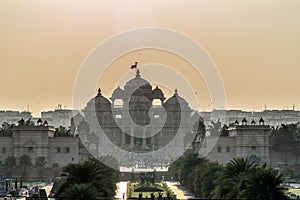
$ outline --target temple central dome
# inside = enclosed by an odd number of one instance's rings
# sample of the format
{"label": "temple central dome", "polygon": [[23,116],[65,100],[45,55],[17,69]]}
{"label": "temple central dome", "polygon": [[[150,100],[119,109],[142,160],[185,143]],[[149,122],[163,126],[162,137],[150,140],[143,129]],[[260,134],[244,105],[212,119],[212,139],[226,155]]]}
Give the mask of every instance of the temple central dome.
{"label": "temple central dome", "polygon": [[132,79],[127,82],[124,87],[124,90],[128,90],[132,91],[135,90],[140,87],[146,85],[150,85],[150,83],[146,80],[142,78],[141,78],[139,70],[137,68],[136,73],[136,74],[135,78]]}
{"label": "temple central dome", "polygon": [[140,74],[139,69],[137,69],[135,78],[132,79],[127,82],[124,87],[124,95],[125,99],[127,99],[131,97],[137,90],[138,89],[142,90],[140,92],[146,97],[150,100],[152,100],[152,87],[150,83],[146,80],[142,78],[141,78]]}

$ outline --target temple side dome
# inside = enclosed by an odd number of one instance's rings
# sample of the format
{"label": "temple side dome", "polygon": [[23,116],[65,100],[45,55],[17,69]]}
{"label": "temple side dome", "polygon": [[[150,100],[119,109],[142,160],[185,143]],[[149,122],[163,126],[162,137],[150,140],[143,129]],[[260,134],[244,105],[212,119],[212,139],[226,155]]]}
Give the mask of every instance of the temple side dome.
{"label": "temple side dome", "polygon": [[186,100],[179,96],[178,93],[177,89],[175,89],[175,92],[173,96],[166,100],[166,102],[162,105],[164,106],[166,110],[171,110],[175,111],[176,109],[176,111],[183,110],[191,110]]}
{"label": "temple side dome", "polygon": [[124,91],[118,86],[113,92],[111,98],[112,99],[122,99]]}
{"label": "temple side dome", "polygon": [[107,111],[111,109],[111,102],[106,98],[102,95],[101,90],[100,88],[98,91],[98,94],[87,103],[87,105],[86,109],[91,110],[97,109],[95,110],[97,111]]}
{"label": "temple side dome", "polygon": [[162,101],[166,99],[164,96],[164,95],[161,89],[157,88],[159,87],[157,85],[156,87],[153,91],[153,99],[158,99],[162,100]]}

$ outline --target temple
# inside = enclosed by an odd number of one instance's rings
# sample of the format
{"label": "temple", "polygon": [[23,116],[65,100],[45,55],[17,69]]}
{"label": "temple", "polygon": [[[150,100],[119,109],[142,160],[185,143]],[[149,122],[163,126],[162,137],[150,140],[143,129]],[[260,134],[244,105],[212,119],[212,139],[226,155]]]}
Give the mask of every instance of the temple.
{"label": "temple", "polygon": [[173,96],[167,99],[162,90],[157,86],[153,89],[150,83],[146,80],[142,78],[139,69],[136,69],[136,73],[135,77],[128,81],[123,88],[118,87],[114,90],[110,99],[103,96],[100,88],[97,95],[89,101],[83,111],[84,116],[75,116],[74,118],[78,125],[78,134],[81,135],[84,141],[88,147],[89,151],[99,151],[98,146],[105,147],[105,143],[99,134],[100,128],[104,132],[106,137],[115,145],[127,151],[138,152],[154,151],[164,147],[172,141],[168,149],[175,153],[184,152],[192,142],[194,135],[191,127],[195,127],[200,117],[197,112],[193,111],[189,106],[187,102],[184,98],[180,97],[179,92],[175,88]]}

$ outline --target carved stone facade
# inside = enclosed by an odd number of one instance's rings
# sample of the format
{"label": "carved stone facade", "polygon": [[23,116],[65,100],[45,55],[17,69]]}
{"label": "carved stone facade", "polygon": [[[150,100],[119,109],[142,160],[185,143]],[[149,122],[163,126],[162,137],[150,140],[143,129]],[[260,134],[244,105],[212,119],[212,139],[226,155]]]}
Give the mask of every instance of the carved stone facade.
{"label": "carved stone facade", "polygon": [[89,150],[101,151],[99,147],[103,149],[106,144],[103,139],[103,135],[99,134],[101,129],[110,142],[122,149],[131,152],[142,152],[153,151],[165,147],[172,139],[173,143],[169,148],[173,153],[184,151],[188,146],[184,141],[191,143],[192,139],[187,137],[194,137],[192,128],[200,118],[197,112],[193,111],[189,106],[186,100],[181,97],[176,89],[172,97],[166,99],[161,89],[157,86],[153,89],[150,83],[141,77],[139,70],[136,70],[136,76],[125,84],[124,88],[119,87],[114,90],[110,99],[103,96],[100,89],[97,95],[89,101],[84,109],[84,119],[75,120],[78,132],[83,139]]}

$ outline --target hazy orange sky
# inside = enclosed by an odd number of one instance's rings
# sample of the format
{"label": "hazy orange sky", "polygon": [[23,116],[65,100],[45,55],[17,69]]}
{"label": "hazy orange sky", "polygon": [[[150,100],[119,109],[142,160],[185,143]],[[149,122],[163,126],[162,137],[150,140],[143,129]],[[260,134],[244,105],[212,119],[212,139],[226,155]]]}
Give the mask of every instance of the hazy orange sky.
{"label": "hazy orange sky", "polygon": [[[189,0],[185,1],[167,0],[155,0],[151,1],[139,0],[100,1],[96,0],[66,0],[62,1],[54,0],[0,0],[0,64],[1,68],[0,79],[0,110],[22,110],[29,109],[36,117],[43,110],[54,109],[58,103],[72,108],[72,99],[73,85],[80,66],[89,53],[100,43],[112,36],[121,32],[135,28],[148,27],[158,27],[172,29],[185,34],[197,41],[205,48],[218,67],[224,82],[227,98],[227,109],[234,109],[261,110],[266,104],[268,109],[279,108],[291,109],[293,105],[300,109],[300,94],[299,90],[300,62],[300,1],[296,0],[285,1],[279,0],[243,0],[230,0],[226,1],[214,0]],[[113,87],[120,76],[128,71],[130,66],[137,59],[141,65],[151,62],[161,63],[170,65],[179,71],[190,80],[199,100],[198,109],[203,110],[211,109],[209,97],[203,81],[200,77],[196,77],[191,69],[181,67],[187,64],[181,59],[166,52],[142,50],[122,56],[116,60],[108,70],[105,77],[98,82],[105,96],[110,97]]]}

